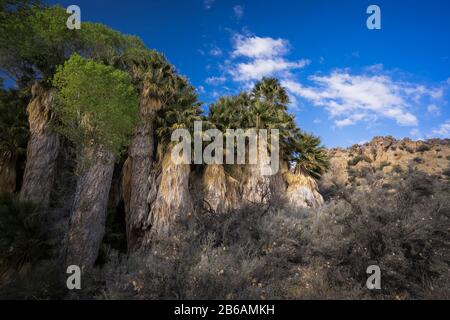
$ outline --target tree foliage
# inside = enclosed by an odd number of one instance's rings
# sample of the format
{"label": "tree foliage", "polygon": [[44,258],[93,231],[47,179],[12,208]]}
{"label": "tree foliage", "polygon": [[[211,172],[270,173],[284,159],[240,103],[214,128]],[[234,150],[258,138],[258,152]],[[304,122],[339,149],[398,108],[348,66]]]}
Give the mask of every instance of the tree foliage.
{"label": "tree foliage", "polygon": [[92,60],[85,59],[78,55],[73,55],[63,66],[59,67],[52,82],[57,89],[55,112],[57,116],[56,128],[64,135],[81,147],[93,147],[100,146],[118,154],[127,143],[137,120],[137,110],[138,106],[137,93],[128,74],[112,67],[97,63]]}
{"label": "tree foliage", "polygon": [[62,7],[56,6],[43,6],[37,1],[16,0],[14,1],[7,1],[7,5],[2,6],[5,10],[1,12],[0,35],[0,69],[5,72],[11,77],[29,86],[29,83],[37,79],[49,85],[52,78],[58,66],[63,64],[72,54],[76,53],[86,58],[91,58],[98,62],[109,65],[114,65],[123,53],[132,48],[144,49],[145,45],[137,37],[125,35],[106,26],[97,23],[83,22],[80,30],[69,30],[66,25],[68,15]]}
{"label": "tree foliage", "polygon": [[218,101],[210,106],[207,119],[208,123],[215,127],[223,132],[227,129],[249,128],[262,129],[278,129],[280,134],[280,149],[282,158],[287,161],[292,163],[297,170],[310,175],[317,179],[325,172],[328,167],[328,159],[325,150],[321,145],[320,138],[314,136],[303,132],[297,127],[294,116],[288,113],[288,109],[289,99],[286,90],[281,85],[277,79],[271,78],[263,78],[261,81],[257,82],[250,93],[242,93],[236,96],[221,97]]}
{"label": "tree foliage", "polygon": [[0,273],[9,268],[20,268],[27,264],[32,263],[50,256],[50,245],[48,237],[48,232],[42,210],[36,205],[30,202],[24,202],[19,200],[15,195],[7,194],[0,194]]}
{"label": "tree foliage", "polygon": [[0,88],[0,154],[7,154],[11,156],[16,156],[25,152],[28,135],[28,125],[26,111],[26,105],[29,98],[27,94],[20,90],[14,89],[6,89]]}
{"label": "tree foliage", "polygon": [[194,121],[201,121],[201,111],[195,90],[184,77],[177,76],[173,78],[173,82],[171,85],[173,89],[173,94],[170,100],[170,104],[158,113],[157,124],[158,128],[157,133],[160,138],[163,142],[167,142],[170,140],[170,136],[174,129],[187,129],[193,132]]}

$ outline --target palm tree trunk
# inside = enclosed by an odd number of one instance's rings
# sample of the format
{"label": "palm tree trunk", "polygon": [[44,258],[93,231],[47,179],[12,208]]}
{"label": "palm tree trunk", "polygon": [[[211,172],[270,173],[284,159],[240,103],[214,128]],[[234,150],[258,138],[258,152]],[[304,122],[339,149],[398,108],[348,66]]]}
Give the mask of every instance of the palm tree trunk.
{"label": "palm tree trunk", "polygon": [[286,171],[283,175],[287,185],[286,196],[287,204],[294,208],[305,208],[303,207],[317,208],[322,206],[324,202],[323,198],[319,191],[318,185],[314,178],[313,178],[304,172],[295,170],[297,171],[295,172]]}
{"label": "palm tree trunk", "polygon": [[110,151],[102,150],[97,150],[93,151],[85,150],[86,159],[91,159],[86,170],[84,170],[78,180],[74,200],[73,209],[66,241],[67,250],[66,255],[66,261],[67,265],[77,265],[84,269],[89,269],[94,265],[104,235],[107,212],[108,199],[114,170],[114,156]]}
{"label": "palm tree trunk", "polygon": [[140,245],[139,240],[142,228],[149,215],[149,206],[147,202],[147,198],[151,187],[149,180],[154,159],[155,147],[155,131],[154,124],[156,112],[161,108],[161,103],[159,99],[152,94],[148,86],[145,86],[141,93],[140,104],[140,114],[142,122],[135,130],[131,145],[129,152],[129,164],[131,169],[129,173],[129,203],[125,203],[126,211],[127,241],[129,250],[136,250]]}
{"label": "palm tree trunk", "polygon": [[186,217],[193,214],[193,202],[189,188],[189,179],[191,170],[189,164],[175,164],[172,160],[171,148],[165,154],[162,163],[162,169],[159,186],[156,196],[149,196],[149,203],[151,210],[146,225],[150,226],[150,232],[146,232],[144,245],[149,244],[154,238],[161,238],[169,236],[173,233],[173,228],[180,217]]}
{"label": "palm tree trunk", "polygon": [[205,209],[218,213],[224,213],[230,210],[235,210],[239,208],[242,202],[241,199],[241,195],[239,191],[239,181],[234,178],[225,171],[224,165],[220,164],[211,164],[206,166],[202,178],[202,185],[203,189],[202,191]]}
{"label": "palm tree trunk", "polygon": [[28,116],[29,114],[30,138],[27,148],[27,157],[26,164],[21,192],[21,197],[26,200],[32,201],[40,204],[45,207],[49,206],[50,197],[52,190],[55,176],[56,164],[60,142],[57,134],[50,129],[49,124],[51,117],[51,106],[53,98],[51,91],[44,89],[37,81],[32,88],[33,98],[27,108]]}
{"label": "palm tree trunk", "polygon": [[153,161],[154,145],[154,131],[152,123],[143,124],[137,128],[130,148],[130,157],[129,155],[130,168],[129,189],[130,189],[128,209],[126,213],[127,231],[127,235],[128,249],[133,250],[139,246],[138,239],[139,230],[142,228],[143,222],[147,219],[149,212],[149,207],[147,202],[147,198],[150,188],[149,178],[151,173],[151,169]]}

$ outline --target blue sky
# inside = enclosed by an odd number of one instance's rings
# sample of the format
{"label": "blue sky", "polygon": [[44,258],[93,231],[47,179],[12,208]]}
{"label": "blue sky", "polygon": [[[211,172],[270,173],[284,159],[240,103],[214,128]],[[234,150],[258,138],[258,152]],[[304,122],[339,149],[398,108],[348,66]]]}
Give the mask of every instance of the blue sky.
{"label": "blue sky", "polygon": [[[198,89],[201,101],[207,104],[226,94],[235,94],[250,87],[261,76],[276,76],[288,89],[291,99],[290,111],[295,114],[299,127],[322,137],[325,146],[346,146],[366,141],[377,135],[392,135],[397,138],[408,137],[419,139],[434,137],[449,138],[450,132],[450,0],[372,0],[289,0],[132,0],[126,1],[90,0],[48,1],[66,7],[72,4],[80,6],[83,20],[104,23],[122,32],[137,35],[150,47],[164,53],[182,74],[186,75]],[[368,30],[366,9],[373,3],[381,8],[381,30]]]}

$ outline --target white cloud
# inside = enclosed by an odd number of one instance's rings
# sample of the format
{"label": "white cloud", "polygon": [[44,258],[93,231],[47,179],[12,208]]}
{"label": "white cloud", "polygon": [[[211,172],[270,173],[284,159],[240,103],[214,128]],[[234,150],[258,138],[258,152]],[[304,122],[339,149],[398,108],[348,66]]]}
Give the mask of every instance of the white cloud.
{"label": "white cloud", "polygon": [[431,90],[430,95],[433,99],[439,99],[443,97],[444,93],[444,90],[441,86],[440,88],[436,88]]}
{"label": "white cloud", "polygon": [[239,63],[235,68],[230,71],[235,81],[243,81],[258,80],[265,76],[272,76],[278,74],[282,72],[289,72],[290,70],[303,68],[309,64],[309,60],[302,60],[295,62],[291,62],[281,58],[266,58],[264,59],[256,59],[251,61],[247,63]]}
{"label": "white cloud", "polygon": [[440,111],[439,107],[435,104],[430,104],[429,106],[428,104],[427,111],[429,114],[438,116],[440,115]]}
{"label": "white cloud", "polygon": [[432,136],[435,136],[445,138],[450,138],[450,120],[445,121],[447,122],[441,124],[438,129],[434,129],[432,132]]}
{"label": "white cloud", "polygon": [[222,76],[218,77],[210,77],[205,80],[206,83],[212,85],[216,85],[224,83],[226,80],[226,78]]}
{"label": "white cloud", "polygon": [[255,36],[247,37],[240,35],[235,35],[233,43],[234,47],[234,51],[232,55],[235,57],[241,56],[251,58],[268,58],[285,55],[289,50],[290,46],[288,41],[283,39],[275,39],[268,37],[263,38]]}
{"label": "white cloud", "polygon": [[313,76],[309,78],[314,85],[307,87],[293,80],[285,80],[281,83],[293,94],[310,101],[317,106],[325,107],[329,114],[335,121],[336,126],[341,127],[352,125],[362,121],[375,121],[379,118],[386,118],[395,120],[401,126],[414,126],[418,125],[418,119],[412,112],[413,106],[419,106],[421,101],[425,98],[433,99],[437,97],[434,89],[402,81],[396,81],[390,76],[379,71],[374,74],[353,75],[344,70],[337,70],[326,76]]}
{"label": "white cloud", "polygon": [[239,20],[240,19],[243,17],[244,13],[244,7],[240,5],[237,5],[233,7],[234,17]]}
{"label": "white cloud", "polygon": [[282,38],[277,39],[266,37],[235,35],[233,38],[233,45],[234,49],[231,55],[232,59],[231,65],[228,71],[232,76],[234,81],[243,82],[247,82],[260,79],[266,76],[277,76],[281,78],[285,78],[289,76],[292,70],[303,68],[311,62],[305,59],[297,61],[290,61],[283,56],[289,52],[290,46],[290,42]]}

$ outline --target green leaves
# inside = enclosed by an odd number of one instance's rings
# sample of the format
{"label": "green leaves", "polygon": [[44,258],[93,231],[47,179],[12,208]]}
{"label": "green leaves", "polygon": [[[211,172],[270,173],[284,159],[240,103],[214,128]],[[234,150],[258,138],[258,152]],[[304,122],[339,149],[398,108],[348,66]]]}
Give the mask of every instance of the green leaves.
{"label": "green leaves", "polygon": [[124,72],[102,64],[97,63],[92,60],[85,59],[78,55],[73,55],[63,66],[59,67],[53,80],[53,85],[59,90],[56,94],[56,104],[54,110],[57,120],[56,129],[61,133],[81,147],[95,147],[100,146],[109,150],[116,154],[120,154],[122,147],[126,145],[138,118],[138,98],[136,90],[132,84],[130,76]]}
{"label": "green leaves", "polygon": [[44,213],[35,203],[20,201],[17,196],[9,194],[0,194],[0,267],[1,271],[6,271],[2,268],[19,268],[29,263],[33,263],[39,260],[50,256],[50,245],[48,239],[48,228],[46,228],[46,222],[44,218]]}
{"label": "green leaves", "polygon": [[170,141],[170,136],[173,130],[184,128],[192,131],[194,122],[201,120],[201,109],[200,109],[195,90],[184,77],[179,76],[175,76],[171,79],[172,83],[172,95],[167,106],[160,111],[157,118],[157,123],[158,127],[157,132],[158,136],[164,141]]}
{"label": "green leaves", "polygon": [[329,165],[329,161],[327,153],[325,148],[321,146],[320,138],[310,134],[305,133],[301,133],[298,137],[296,141],[296,145],[293,160],[295,162],[296,170],[300,172],[306,173],[317,179],[319,179],[322,175],[328,169]]}
{"label": "green leaves", "polygon": [[124,35],[101,24],[87,22],[83,23],[80,30],[69,30],[65,24],[69,16],[63,8],[58,6],[45,7],[35,5],[39,1],[25,0],[9,0],[7,7],[0,1],[0,9],[9,8],[0,12],[0,69],[16,80],[26,79],[29,83],[36,79],[47,81],[53,77],[57,67],[65,62],[72,54],[77,53],[84,57],[93,59],[98,62],[109,65],[114,65],[125,51],[132,49],[144,50],[145,46],[141,40],[133,36]]}

